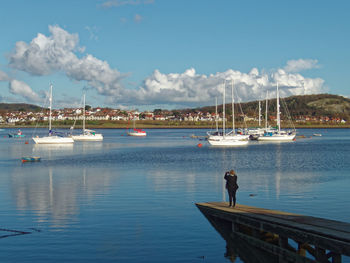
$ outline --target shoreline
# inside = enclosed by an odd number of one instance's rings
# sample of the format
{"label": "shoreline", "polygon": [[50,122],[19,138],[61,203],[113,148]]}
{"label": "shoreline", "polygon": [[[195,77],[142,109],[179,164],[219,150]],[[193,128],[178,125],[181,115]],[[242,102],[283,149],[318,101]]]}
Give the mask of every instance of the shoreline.
{"label": "shoreline", "polygon": [[[150,123],[145,124],[139,123],[136,128],[143,129],[215,129],[215,126],[211,125],[195,125],[197,124],[190,125],[186,124],[180,125],[182,124],[175,123],[171,125],[163,124],[148,124]],[[309,124],[311,125],[296,125],[294,129],[349,129],[350,125],[345,124],[339,125],[316,125]],[[133,127],[129,127],[125,124],[109,123],[104,123],[103,125],[99,124],[95,125],[87,124],[85,129],[130,129]],[[47,125],[42,125],[38,126],[34,125],[0,125],[0,129],[3,128],[9,129],[38,128],[48,128]],[[71,125],[59,125],[55,124],[57,125],[52,125],[57,129],[70,129]],[[80,125],[76,127],[75,126],[74,130],[79,130],[83,128]],[[235,127],[239,128],[242,126],[238,125]],[[282,128],[283,129],[292,129],[290,128]],[[228,129],[229,129],[230,125],[227,125]],[[249,127],[257,127],[253,125]]]}

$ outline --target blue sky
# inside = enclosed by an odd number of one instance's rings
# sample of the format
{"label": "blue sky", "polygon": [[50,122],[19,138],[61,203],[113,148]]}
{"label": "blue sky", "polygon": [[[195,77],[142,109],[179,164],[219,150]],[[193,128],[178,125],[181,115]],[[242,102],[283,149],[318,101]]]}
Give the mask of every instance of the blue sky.
{"label": "blue sky", "polygon": [[349,1],[322,1],[318,0],[296,1],[177,0],[73,0],[51,1],[3,0],[0,4],[0,35],[0,102],[23,102],[43,105],[50,81],[54,86],[54,107],[74,107],[80,104],[83,91],[87,93],[87,103],[93,106],[108,106],[116,108],[136,108],[143,109],[166,108],[170,109],[186,107],[213,105],[216,96],[221,96],[224,79],[228,87],[233,80],[237,98],[242,101],[264,99],[267,89],[273,98],[276,82],[280,85],[282,96],[327,93],[349,96],[350,91],[347,79],[350,61],[350,34]]}

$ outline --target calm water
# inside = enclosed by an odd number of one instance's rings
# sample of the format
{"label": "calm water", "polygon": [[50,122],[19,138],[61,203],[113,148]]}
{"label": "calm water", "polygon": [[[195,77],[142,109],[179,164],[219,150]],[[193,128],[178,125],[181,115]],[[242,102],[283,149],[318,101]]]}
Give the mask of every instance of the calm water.
{"label": "calm water", "polygon": [[[194,202],[221,201],[227,199],[225,195],[223,177],[225,171],[233,168],[237,171],[240,188],[237,194],[238,203],[350,222],[350,158],[350,130],[298,130],[308,138],[289,143],[252,143],[246,147],[226,149],[209,147],[203,140],[203,147],[197,147],[199,141],[190,138],[190,134],[205,135],[206,130],[174,130],[160,129],[148,130],[147,138],[136,138],[124,136],[126,130],[101,130],[105,138],[103,142],[77,143],[70,146],[34,145],[30,139],[33,129],[23,129],[28,139],[10,139],[4,136],[12,129],[0,131],[0,230],[0,262],[230,262],[224,256],[226,243],[195,206]],[[42,162],[21,164],[20,158],[25,155],[42,157]],[[3,229],[31,232],[23,236]],[[322,137],[309,137],[314,133],[322,133]],[[343,262],[350,262],[347,257]],[[39,130],[43,135],[45,130]],[[238,257],[236,262],[242,262]]]}

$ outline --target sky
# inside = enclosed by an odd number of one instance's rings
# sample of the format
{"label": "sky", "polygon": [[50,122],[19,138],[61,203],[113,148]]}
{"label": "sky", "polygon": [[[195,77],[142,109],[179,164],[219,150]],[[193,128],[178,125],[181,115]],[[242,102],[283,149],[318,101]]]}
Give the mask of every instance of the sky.
{"label": "sky", "polygon": [[151,110],[158,108],[167,109],[191,108],[215,104],[215,98],[222,99],[223,86],[229,95],[233,84],[235,92],[235,101],[250,101],[276,97],[276,87],[278,83],[281,96],[327,93],[350,97],[350,87],[348,79],[350,65],[350,15],[350,1],[302,0],[285,1],[275,0],[175,0],[34,0],[0,0],[0,103],[27,103],[44,106],[51,82],[53,86],[53,108],[80,107],[85,92],[87,105],[113,108]]}

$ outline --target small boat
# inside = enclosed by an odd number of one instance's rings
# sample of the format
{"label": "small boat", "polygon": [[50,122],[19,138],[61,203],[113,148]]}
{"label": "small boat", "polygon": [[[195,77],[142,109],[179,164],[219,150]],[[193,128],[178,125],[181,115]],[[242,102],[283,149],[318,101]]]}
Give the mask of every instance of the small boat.
{"label": "small boat", "polygon": [[135,128],[132,130],[127,132],[128,135],[131,136],[142,137],[147,135],[145,131],[141,129],[137,129]]}
{"label": "small boat", "polygon": [[74,143],[74,141],[71,137],[67,137],[67,136],[61,133],[52,131],[52,124],[51,126],[52,118],[52,83],[50,86],[49,100],[50,104],[49,109],[49,132],[48,136],[41,137],[37,136],[32,138],[35,143],[38,144],[67,144]]}
{"label": "small boat", "polygon": [[25,137],[25,136],[20,129],[19,131],[18,129],[17,133],[10,133],[8,134],[9,138],[18,138]]}
{"label": "small boat", "polygon": [[[83,126],[82,133],[77,135],[72,135],[72,139],[75,141],[102,141],[103,139],[103,135],[99,133],[96,133],[96,131],[88,129],[85,128],[85,93],[83,96],[83,110],[82,108],[83,114]],[[74,124],[73,127],[70,129],[74,128]]]}
{"label": "small boat", "polygon": [[22,157],[21,161],[23,162],[21,163],[30,162],[39,162],[41,159],[41,157],[37,157],[33,156],[34,157]]}
{"label": "small boat", "polygon": [[315,136],[321,137],[322,135],[323,134],[316,133],[312,135]]}
{"label": "small boat", "polygon": [[148,136],[147,135],[146,131],[142,130],[143,129],[136,128],[136,123],[135,125],[136,119],[135,121],[135,117],[134,115],[133,122],[133,129],[129,129],[127,132],[128,137],[129,136],[142,137]]}

